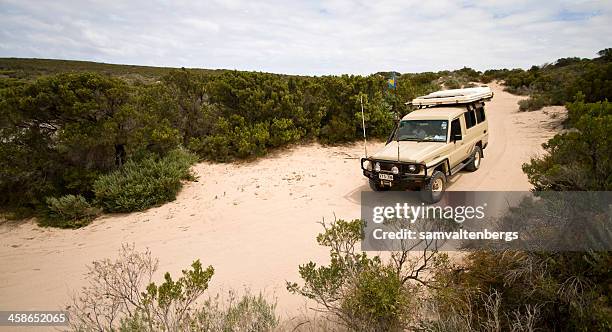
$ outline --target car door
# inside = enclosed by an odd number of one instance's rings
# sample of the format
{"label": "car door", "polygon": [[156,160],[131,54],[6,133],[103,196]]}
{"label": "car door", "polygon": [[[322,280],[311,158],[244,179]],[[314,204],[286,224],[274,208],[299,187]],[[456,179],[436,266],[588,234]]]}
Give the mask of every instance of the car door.
{"label": "car door", "polygon": [[[451,121],[450,132],[450,138],[451,150],[449,154],[449,161],[451,169],[457,165],[466,158],[465,156],[468,152],[466,151],[470,148],[465,143],[466,139],[465,132],[466,132],[465,127],[463,116],[459,116]],[[461,135],[460,139],[456,137],[456,133]]]}

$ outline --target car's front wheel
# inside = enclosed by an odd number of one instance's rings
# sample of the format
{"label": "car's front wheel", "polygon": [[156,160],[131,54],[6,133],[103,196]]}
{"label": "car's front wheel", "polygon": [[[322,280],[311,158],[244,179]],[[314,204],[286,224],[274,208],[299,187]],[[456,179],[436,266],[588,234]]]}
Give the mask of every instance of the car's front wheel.
{"label": "car's front wheel", "polygon": [[374,191],[384,191],[388,190],[388,188],[384,186],[381,186],[379,181],[374,181],[376,180],[369,179],[369,184],[370,188]]}
{"label": "car's front wheel", "polygon": [[432,176],[430,180],[425,184],[421,191],[422,200],[428,203],[436,203],[441,200],[445,191],[446,187],[446,177],[443,172],[439,171],[435,171]]}

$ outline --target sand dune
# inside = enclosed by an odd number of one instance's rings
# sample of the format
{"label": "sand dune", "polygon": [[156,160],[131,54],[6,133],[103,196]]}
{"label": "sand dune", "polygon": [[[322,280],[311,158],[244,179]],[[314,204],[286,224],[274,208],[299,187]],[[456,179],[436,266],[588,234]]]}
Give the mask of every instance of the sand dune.
{"label": "sand dune", "polygon": [[[84,284],[85,266],[93,260],[115,256],[122,243],[135,243],[138,248],[148,247],[160,260],[160,270],[176,274],[196,259],[214,266],[216,271],[211,284],[211,292],[248,288],[278,297],[280,314],[293,314],[305,305],[300,297],[289,294],[284,287],[286,280],[298,281],[297,266],[310,260],[325,262],[328,251],[316,245],[315,236],[321,229],[317,222],[336,218],[350,219],[359,217],[359,192],[369,190],[366,179],[360,174],[359,159],[363,153],[362,144],[332,147],[310,144],[289,149],[251,163],[216,164],[200,163],[193,168],[199,178],[198,182],[188,183],[175,201],[140,213],[103,216],[84,228],[75,231],[39,228],[32,222],[0,226],[0,310],[55,310],[68,301],[69,294]],[[449,190],[528,190],[530,186],[520,167],[522,163],[541,152],[541,145],[557,131],[564,112],[563,108],[553,107],[531,113],[518,113],[517,101],[521,98],[504,92],[494,84],[495,97],[487,106],[491,139],[481,167],[476,173],[461,173],[453,178]],[[382,147],[382,142],[369,143],[369,152]]]}

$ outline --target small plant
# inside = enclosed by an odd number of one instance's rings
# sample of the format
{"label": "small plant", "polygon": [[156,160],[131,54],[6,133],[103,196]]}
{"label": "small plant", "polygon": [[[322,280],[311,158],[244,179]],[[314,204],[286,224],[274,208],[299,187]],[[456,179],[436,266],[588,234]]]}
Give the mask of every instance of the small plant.
{"label": "small plant", "polygon": [[519,106],[519,110],[523,112],[526,111],[535,111],[540,109],[550,104],[546,98],[542,96],[536,95],[535,95],[527,99],[518,102]]}
{"label": "small plant", "polygon": [[140,211],[175,199],[177,194],[182,187],[182,181],[195,179],[190,170],[191,165],[198,160],[196,156],[183,150],[174,150],[162,159],[148,158],[138,162],[128,161],[121,169],[99,177],[94,184],[94,190],[97,202],[108,212],[125,212]]}
{"label": "small plant", "polygon": [[393,252],[388,262],[383,262],[379,256],[368,257],[366,253],[358,251],[357,246],[363,235],[361,220],[346,221],[339,220],[328,226],[323,224],[325,231],[317,236],[317,242],[330,248],[330,264],[326,266],[317,266],[313,261],[299,267],[299,272],[304,282],[303,286],[287,282],[287,288],[290,292],[307,297],[321,306],[317,310],[331,315],[347,328],[360,331],[392,331],[406,329],[415,321],[418,304],[418,291],[428,283],[419,276],[439,258],[436,251],[427,247],[423,254],[409,259],[409,250]]}
{"label": "small plant", "polygon": [[233,327],[232,331],[265,331],[270,329],[277,325],[278,321],[274,311],[276,305],[268,303],[260,293],[258,296],[247,294],[241,298],[241,300],[229,307],[226,314],[226,326]]}
{"label": "small plant", "polygon": [[456,78],[451,77],[446,81],[444,83],[446,88],[449,89],[460,89],[462,86],[462,82]]}
{"label": "small plant", "polygon": [[98,208],[94,207],[81,195],[66,195],[58,198],[52,197],[46,199],[47,207],[46,214],[39,221],[40,226],[50,226],[64,228],[77,228],[82,227],[90,223],[94,218],[100,214],[101,210]]}

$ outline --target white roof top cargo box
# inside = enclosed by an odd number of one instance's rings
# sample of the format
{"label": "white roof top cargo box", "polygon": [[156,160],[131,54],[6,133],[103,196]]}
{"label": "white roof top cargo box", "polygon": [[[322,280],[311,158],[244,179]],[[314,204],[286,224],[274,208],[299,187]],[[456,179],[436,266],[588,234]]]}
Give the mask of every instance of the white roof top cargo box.
{"label": "white roof top cargo box", "polygon": [[477,101],[489,99],[493,97],[493,91],[488,87],[477,87],[475,88],[455,89],[438,91],[427,95],[418,97],[412,100],[411,104],[417,106],[432,106],[436,105],[459,104],[471,103]]}

